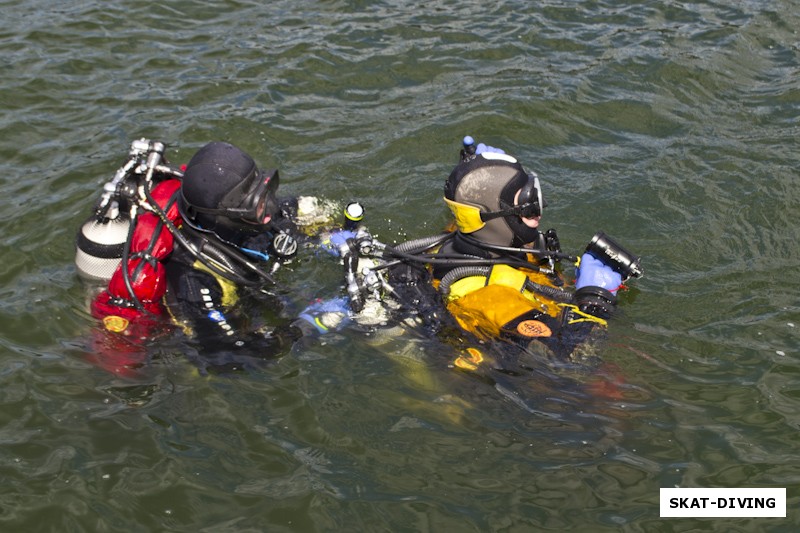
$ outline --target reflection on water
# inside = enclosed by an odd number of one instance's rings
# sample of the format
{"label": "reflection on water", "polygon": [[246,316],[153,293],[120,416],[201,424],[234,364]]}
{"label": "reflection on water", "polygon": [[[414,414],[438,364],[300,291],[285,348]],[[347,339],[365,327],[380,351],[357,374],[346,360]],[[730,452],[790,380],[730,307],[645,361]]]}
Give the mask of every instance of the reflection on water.
{"label": "reflection on water", "polygon": [[[759,2],[626,5],[608,2],[405,2],[168,2],[155,5],[90,2],[56,7],[30,0],[5,6],[2,27],[0,143],[2,248],[0,314],[0,472],[6,482],[0,498],[1,527],[14,531],[381,530],[665,530],[709,527],[781,531],[796,520],[798,398],[798,290],[796,132],[798,98],[796,8]],[[117,376],[89,363],[92,323],[72,264],[74,233],[133,138],[163,138],[178,165],[208,140],[227,140],[254,154],[263,167],[280,167],[284,194],[308,193],[366,204],[369,229],[384,243],[436,233],[448,221],[441,188],[466,133],[516,154],[541,177],[550,204],[543,225],[557,227],[565,249],[580,251],[596,230],[607,231],[643,258],[646,275],[626,297],[596,366],[563,366],[533,355],[519,374],[463,372],[452,367],[455,346],[446,339],[403,336],[386,341],[353,331],[303,344],[257,371],[229,376],[203,376],[191,362],[191,348],[179,339],[159,345],[135,374]],[[789,487],[788,519],[663,522],[658,517],[658,488],[669,487]],[[309,258],[282,271],[280,292],[295,304],[340,291],[339,265]]]}

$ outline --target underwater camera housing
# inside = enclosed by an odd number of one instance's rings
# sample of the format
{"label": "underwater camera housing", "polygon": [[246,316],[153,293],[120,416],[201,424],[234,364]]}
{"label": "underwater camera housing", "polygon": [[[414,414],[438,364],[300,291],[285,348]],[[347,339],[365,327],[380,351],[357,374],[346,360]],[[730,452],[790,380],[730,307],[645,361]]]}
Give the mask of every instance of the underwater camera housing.
{"label": "underwater camera housing", "polygon": [[590,254],[614,270],[620,273],[624,281],[631,277],[638,278],[643,275],[640,263],[640,258],[631,253],[610,237],[600,230],[593,237],[586,248],[586,252]]}

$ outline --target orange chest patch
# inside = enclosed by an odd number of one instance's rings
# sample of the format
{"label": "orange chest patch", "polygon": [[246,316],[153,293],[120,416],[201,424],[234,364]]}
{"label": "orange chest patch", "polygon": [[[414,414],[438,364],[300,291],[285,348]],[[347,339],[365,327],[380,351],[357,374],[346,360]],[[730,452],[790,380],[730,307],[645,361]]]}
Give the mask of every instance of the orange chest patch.
{"label": "orange chest patch", "polygon": [[532,338],[539,337],[548,337],[552,336],[552,332],[546,324],[537,320],[526,320],[519,323],[516,328],[518,333],[523,336]]}

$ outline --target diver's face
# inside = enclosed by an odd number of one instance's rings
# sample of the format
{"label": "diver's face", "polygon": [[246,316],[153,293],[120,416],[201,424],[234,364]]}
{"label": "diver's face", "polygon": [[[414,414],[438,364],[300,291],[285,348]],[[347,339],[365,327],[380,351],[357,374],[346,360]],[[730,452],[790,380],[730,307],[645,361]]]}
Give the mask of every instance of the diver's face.
{"label": "diver's face", "polygon": [[[540,220],[541,220],[541,216],[536,216],[534,217],[519,217],[522,221],[527,227],[535,229],[538,228]],[[514,204],[515,206],[519,205],[519,200],[521,189],[516,192],[514,199]]]}

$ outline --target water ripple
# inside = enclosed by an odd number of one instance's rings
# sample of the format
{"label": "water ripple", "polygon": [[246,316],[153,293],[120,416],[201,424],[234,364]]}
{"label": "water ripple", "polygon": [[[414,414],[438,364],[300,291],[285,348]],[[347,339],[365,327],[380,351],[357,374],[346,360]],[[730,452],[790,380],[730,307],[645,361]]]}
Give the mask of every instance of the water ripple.
{"label": "water ripple", "polygon": [[[794,486],[798,400],[797,216],[798,18],[792,6],[758,1],[622,4],[608,0],[585,2],[503,0],[496,2],[299,0],[126,3],[113,0],[62,4],[4,1],[0,29],[0,185],[1,277],[0,358],[4,492],[0,520],[8,530],[373,530],[656,529],[660,486]],[[467,376],[448,367],[455,347],[439,340],[399,339],[383,343],[353,333],[297,351],[252,374],[230,378],[199,377],[179,340],[158,348],[150,365],[129,377],[109,375],[88,363],[92,342],[87,290],[73,276],[73,237],[103,182],[111,178],[133,138],[152,137],[168,142],[170,160],[179,165],[209,139],[228,139],[254,154],[262,167],[280,166],[285,193],[311,192],[337,200],[358,199],[367,205],[370,230],[386,241],[436,233],[449,219],[440,191],[465,133],[507,149],[540,174],[549,203],[545,227],[556,226],[565,249],[578,251],[601,228],[642,256],[646,275],[622,299],[600,367],[588,369],[554,364],[539,355],[515,362],[525,374]],[[293,264],[280,290],[299,299],[339,290],[340,280],[323,261]]]}

